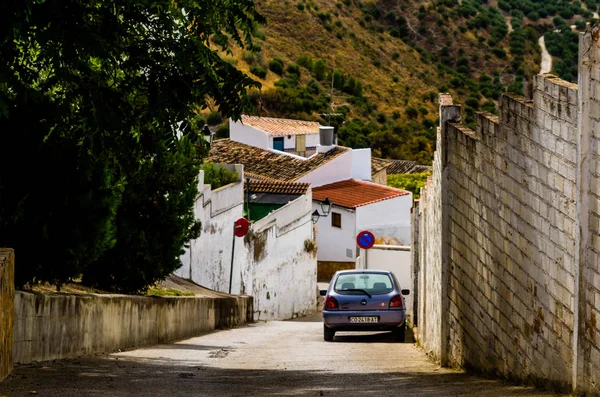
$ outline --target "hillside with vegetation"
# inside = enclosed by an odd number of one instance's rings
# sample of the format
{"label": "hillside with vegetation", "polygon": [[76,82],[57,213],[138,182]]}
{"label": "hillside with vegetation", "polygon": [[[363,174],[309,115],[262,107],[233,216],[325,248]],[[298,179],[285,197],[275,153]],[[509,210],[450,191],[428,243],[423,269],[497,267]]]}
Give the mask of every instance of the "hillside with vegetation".
{"label": "hillside with vegetation", "polygon": [[[430,164],[434,149],[438,92],[450,92],[464,108],[465,123],[472,125],[475,110],[497,113],[497,101],[504,90],[528,96],[531,91],[532,76],[539,71],[540,57],[539,37],[545,34],[548,51],[554,56],[554,72],[568,80],[575,81],[577,74],[577,30],[584,30],[587,22],[593,22],[599,0],[588,0],[584,3],[555,0],[440,0],[423,2],[407,0],[298,0],[292,1],[258,0],[258,9],[267,19],[267,25],[254,27],[258,43],[253,50],[236,50],[222,55],[226,60],[262,83],[262,89],[251,91],[251,100],[260,115],[315,120],[338,127],[339,144],[356,148],[371,147],[377,157],[410,159],[422,164]],[[225,122],[213,108],[212,113],[204,115],[209,124],[216,125]],[[215,45],[229,38],[221,36],[212,38]],[[220,135],[226,134],[226,124],[219,128]]]}

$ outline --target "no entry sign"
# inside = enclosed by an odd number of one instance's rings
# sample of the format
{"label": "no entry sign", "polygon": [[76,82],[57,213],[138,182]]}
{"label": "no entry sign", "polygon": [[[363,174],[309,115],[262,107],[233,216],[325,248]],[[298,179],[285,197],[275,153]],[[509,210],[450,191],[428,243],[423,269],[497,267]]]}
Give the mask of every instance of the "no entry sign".
{"label": "no entry sign", "polygon": [[244,237],[248,231],[249,229],[249,223],[247,219],[243,218],[239,218],[235,223],[235,236],[240,237]]}
{"label": "no entry sign", "polygon": [[357,236],[356,240],[359,247],[363,249],[368,249],[372,248],[375,243],[375,238],[373,234],[369,231],[361,231]]}

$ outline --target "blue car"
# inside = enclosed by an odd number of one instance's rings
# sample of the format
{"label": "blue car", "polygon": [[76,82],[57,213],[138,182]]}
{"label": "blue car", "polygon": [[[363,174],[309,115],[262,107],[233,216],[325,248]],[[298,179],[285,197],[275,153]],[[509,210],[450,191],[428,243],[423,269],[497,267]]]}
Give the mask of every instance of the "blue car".
{"label": "blue car", "polygon": [[320,291],[321,295],[326,297],[323,310],[324,328],[324,341],[333,341],[336,331],[392,331],[395,335],[396,340],[402,342],[405,337],[405,300],[401,295],[408,295],[410,290],[401,290],[398,281],[392,272],[388,271],[366,270],[349,270],[336,272],[327,290]]}

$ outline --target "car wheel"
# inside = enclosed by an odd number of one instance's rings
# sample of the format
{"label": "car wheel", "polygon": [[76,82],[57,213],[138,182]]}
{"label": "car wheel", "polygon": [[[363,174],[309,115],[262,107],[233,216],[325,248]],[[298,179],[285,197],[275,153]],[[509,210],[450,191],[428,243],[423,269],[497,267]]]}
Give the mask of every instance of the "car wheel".
{"label": "car wheel", "polygon": [[402,326],[394,330],[395,339],[397,342],[401,342],[401,343],[405,341],[405,325],[402,325]]}
{"label": "car wheel", "polygon": [[335,334],[335,330],[331,329],[324,325],[324,340],[329,342],[334,340],[333,339]]}

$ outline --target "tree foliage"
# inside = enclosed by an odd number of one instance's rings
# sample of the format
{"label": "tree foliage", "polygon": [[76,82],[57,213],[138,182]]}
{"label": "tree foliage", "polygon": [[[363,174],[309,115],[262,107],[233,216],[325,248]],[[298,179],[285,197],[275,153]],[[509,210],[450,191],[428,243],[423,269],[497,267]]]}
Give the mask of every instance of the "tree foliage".
{"label": "tree foliage", "polygon": [[413,193],[413,199],[420,199],[420,189],[426,184],[427,180],[432,174],[427,172],[426,173],[404,174],[388,175],[387,182],[389,186],[409,191]]}
{"label": "tree foliage", "polygon": [[246,91],[260,85],[220,57],[218,50],[228,50],[229,41],[253,50],[252,31],[263,19],[255,10],[253,0],[180,0],[7,0],[0,5],[0,177],[0,246],[13,246],[19,258],[16,273],[18,283],[46,280],[59,283],[81,275],[91,283],[121,291],[135,291],[170,273],[180,265],[179,256],[185,243],[198,234],[199,227],[193,217],[192,206],[196,191],[196,181],[204,146],[194,116],[198,110],[211,104],[218,107],[222,115],[237,118],[250,104]]}

